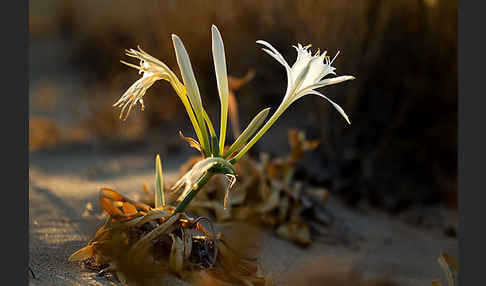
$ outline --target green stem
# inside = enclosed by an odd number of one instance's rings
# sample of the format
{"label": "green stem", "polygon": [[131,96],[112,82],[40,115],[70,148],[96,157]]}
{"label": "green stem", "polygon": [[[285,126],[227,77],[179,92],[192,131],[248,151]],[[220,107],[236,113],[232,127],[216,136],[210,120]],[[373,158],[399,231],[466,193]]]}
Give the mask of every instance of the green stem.
{"label": "green stem", "polygon": [[288,106],[283,105],[283,103],[282,103],[271,117],[265,124],[258,132],[243,148],[240,152],[229,161],[231,164],[235,164],[256,142],[262,137],[275,122],[282,114],[287,108]]}
{"label": "green stem", "polygon": [[180,212],[184,212],[191,201],[204,186],[215,174],[215,173],[208,171],[197,183],[196,185],[177,206],[172,215],[172,216]]}

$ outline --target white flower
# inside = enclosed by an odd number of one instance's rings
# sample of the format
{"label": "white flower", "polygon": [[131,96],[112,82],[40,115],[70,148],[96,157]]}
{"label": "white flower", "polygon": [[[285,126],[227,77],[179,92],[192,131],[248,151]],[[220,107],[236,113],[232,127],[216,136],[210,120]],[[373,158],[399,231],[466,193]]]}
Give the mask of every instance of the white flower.
{"label": "white flower", "polygon": [[310,45],[306,46],[299,45],[294,47],[297,51],[297,58],[295,62],[291,67],[279,52],[271,45],[267,41],[260,40],[256,42],[265,46],[263,50],[270,55],[286,68],[287,76],[287,89],[284,97],[280,105],[275,112],[252,139],[229,161],[235,163],[260,139],[291,104],[300,98],[306,95],[311,94],[317,95],[329,101],[339,112],[345,119],[350,124],[349,118],[341,107],[327,97],[315,90],[315,89],[329,85],[336,84],[345,81],[354,79],[354,76],[342,76],[330,78],[323,78],[330,74],[335,75],[335,68],[331,66],[337,55],[331,61],[326,52],[321,55],[318,50],[314,55],[309,51]]}
{"label": "white flower", "polygon": [[342,76],[324,79],[327,75],[331,74],[335,75],[334,69],[331,65],[338,54],[330,61],[326,51],[321,54],[318,50],[313,56],[309,49],[311,45],[303,46],[299,44],[293,47],[297,50],[297,59],[291,68],[279,52],[271,45],[267,41],[260,40],[256,42],[265,46],[263,50],[274,58],[285,67],[287,74],[287,89],[281,105],[284,110],[292,103],[298,99],[306,95],[311,94],[317,95],[322,97],[329,101],[341,114],[346,120],[350,124],[349,118],[340,106],[322,94],[316,91],[315,89],[329,85],[336,84],[345,81],[354,79],[354,76]]}
{"label": "white flower", "polygon": [[113,106],[121,108],[120,119],[126,120],[132,108],[138,103],[140,103],[143,111],[144,107],[143,97],[148,89],[158,80],[163,79],[171,83],[171,84],[178,94],[182,94],[185,93],[184,87],[180,82],[175,74],[163,63],[157,59],[151,56],[138,47],[139,51],[132,49],[126,51],[126,55],[139,59],[140,59],[140,65],[138,66],[124,61],[120,61],[129,66],[139,70],[139,72],[143,77],[136,81],[120,98]]}

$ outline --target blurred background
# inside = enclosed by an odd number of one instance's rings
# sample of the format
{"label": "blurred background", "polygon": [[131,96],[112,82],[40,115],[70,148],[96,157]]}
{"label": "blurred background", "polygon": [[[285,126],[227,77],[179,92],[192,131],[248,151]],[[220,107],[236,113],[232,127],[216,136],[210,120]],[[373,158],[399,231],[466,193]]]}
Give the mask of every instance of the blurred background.
{"label": "blurred background", "polygon": [[150,154],[194,154],[178,136],[179,129],[187,136],[194,136],[184,108],[168,83],[160,81],[146,93],[144,113],[137,106],[125,123],[118,119],[119,111],[111,106],[130,85],[139,78],[137,71],[119,63],[121,59],[131,61],[124,54],[125,49],[141,46],[146,52],[163,61],[179,74],[170,36],[173,32],[181,37],[189,53],[205,106],[214,122],[219,122],[219,103],[211,51],[211,25],[216,24],[221,32],[225,46],[229,74],[238,79],[254,71],[254,78],[234,92],[238,105],[240,126],[244,128],[258,111],[268,106],[274,110],[280,102],[286,87],[286,76],[283,67],[260,49],[254,41],[263,39],[275,46],[289,62],[294,63],[297,54],[291,45],[312,43],[314,49],[327,50],[331,57],[341,51],[334,64],[337,75],[354,75],[356,80],[320,90],[342,106],[352,121],[350,127],[332,106],[318,97],[308,96],[294,104],[251,151],[254,156],[263,151],[275,156],[288,153],[287,128],[297,128],[305,131],[308,138],[319,140],[322,144],[303,161],[300,173],[314,183],[324,186],[351,205],[366,203],[393,213],[400,213],[408,209],[444,205],[457,210],[457,1],[427,0],[352,1],[348,0],[253,1],[102,1],[98,0],[72,1],[43,0],[30,2],[29,146],[31,153],[68,152],[117,152],[124,155],[135,151]]}

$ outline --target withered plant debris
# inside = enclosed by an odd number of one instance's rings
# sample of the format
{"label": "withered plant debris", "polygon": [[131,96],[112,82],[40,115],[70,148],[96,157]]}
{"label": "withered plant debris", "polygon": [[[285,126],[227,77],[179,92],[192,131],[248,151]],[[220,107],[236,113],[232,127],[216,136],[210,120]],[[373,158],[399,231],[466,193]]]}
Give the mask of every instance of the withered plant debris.
{"label": "withered plant debris", "polygon": [[[445,274],[448,282],[448,286],[454,286],[458,285],[457,280],[458,282],[458,264],[454,258],[449,255],[445,253],[443,253],[439,256],[438,261],[440,265],[444,271]],[[435,280],[433,281],[432,282],[432,286],[440,286],[442,285],[440,281],[439,280]]]}
{"label": "withered plant debris", "polygon": [[[270,278],[263,275],[261,270],[256,263],[240,256],[227,245],[221,234],[216,234],[212,223],[204,217],[193,218],[183,213],[174,213],[174,207],[168,206],[153,208],[146,204],[132,200],[111,189],[101,188],[99,200],[101,206],[108,216],[104,224],[96,233],[86,246],[75,252],[69,257],[69,261],[81,261],[85,268],[97,271],[101,274],[108,273],[114,274],[119,281],[126,285],[147,285],[158,281],[170,272],[184,279],[191,279],[195,276],[203,276],[220,285],[236,284],[255,285],[273,285]],[[207,221],[209,228],[202,225],[203,220]]]}
{"label": "withered plant debris", "polygon": [[[218,223],[235,220],[248,221],[273,228],[278,236],[304,246],[311,244],[314,236],[326,231],[327,242],[351,244],[353,239],[331,233],[329,227],[336,223],[337,218],[324,206],[330,195],[326,188],[313,187],[305,182],[296,179],[295,174],[299,163],[307,151],[315,149],[318,145],[317,141],[307,140],[304,132],[291,129],[288,134],[290,149],[290,154],[283,158],[270,159],[269,154],[262,153],[259,162],[247,157],[242,159],[235,166],[238,176],[238,182],[231,191],[226,210],[221,202],[224,200],[228,182],[222,176],[209,182],[190,205],[189,210],[198,215],[215,218]],[[181,175],[190,170],[202,157],[192,157],[180,169]],[[169,201],[177,197],[173,195],[169,195]],[[338,232],[347,231],[341,228]]]}

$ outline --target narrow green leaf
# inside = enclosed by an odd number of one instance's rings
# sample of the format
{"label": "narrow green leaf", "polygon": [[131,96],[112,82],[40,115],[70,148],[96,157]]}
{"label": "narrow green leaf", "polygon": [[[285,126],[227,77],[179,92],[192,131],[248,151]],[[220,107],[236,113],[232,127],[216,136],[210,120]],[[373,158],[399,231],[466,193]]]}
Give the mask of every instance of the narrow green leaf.
{"label": "narrow green leaf", "polygon": [[205,110],[203,108],[203,116],[206,123],[208,127],[210,134],[211,137],[217,137],[211,120],[209,116]]}
{"label": "narrow green leaf", "polygon": [[190,101],[192,107],[196,116],[200,131],[203,138],[200,140],[201,146],[205,154],[210,154],[210,143],[206,128],[205,123],[203,116],[203,110],[201,97],[191,64],[188,54],[181,40],[177,35],[173,34],[172,39],[176,55],[176,57],[181,73],[186,91]]}
{"label": "narrow green leaf", "polygon": [[156,170],[155,191],[155,207],[158,208],[164,206],[165,206],[165,200],[163,186],[163,182],[162,167],[160,158],[159,154],[157,154],[156,159]]}
{"label": "narrow green leaf", "polygon": [[220,155],[220,153],[218,145],[218,138],[215,136],[211,136],[211,148],[213,156],[219,157]]}
{"label": "narrow green leaf", "polygon": [[246,143],[251,136],[261,127],[265,120],[268,115],[270,108],[266,108],[258,113],[252,120],[250,123],[237,139],[235,141],[224,154],[222,158],[226,158],[230,156],[239,149],[242,145]]}
{"label": "narrow green leaf", "polygon": [[220,134],[219,149],[223,151],[225,142],[227,121],[228,109],[228,98],[229,94],[226,63],[225,57],[224,46],[221,35],[217,27],[214,24],[212,27],[212,50],[218,89],[220,99],[221,111],[220,130]]}
{"label": "narrow green leaf", "polygon": [[203,110],[203,115],[206,123],[208,127],[210,133],[211,143],[211,150],[213,155],[215,156],[219,156],[220,154],[220,152],[218,146],[218,141],[217,136],[214,129],[212,122],[210,118],[204,109]]}

